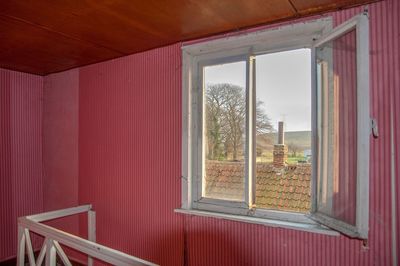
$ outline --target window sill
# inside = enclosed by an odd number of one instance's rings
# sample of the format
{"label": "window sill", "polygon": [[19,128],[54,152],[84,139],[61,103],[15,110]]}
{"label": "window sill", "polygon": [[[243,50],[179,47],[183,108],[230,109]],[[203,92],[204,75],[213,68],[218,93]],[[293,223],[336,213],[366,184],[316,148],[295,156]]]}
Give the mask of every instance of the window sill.
{"label": "window sill", "polygon": [[175,209],[175,212],[188,215],[192,215],[205,217],[209,217],[219,219],[229,220],[248,223],[257,224],[274,227],[284,228],[309,232],[322,234],[334,236],[339,236],[339,233],[321,225],[315,224],[300,223],[285,221],[262,218],[246,216],[237,215],[220,213],[207,211],[197,210],[179,209]]}

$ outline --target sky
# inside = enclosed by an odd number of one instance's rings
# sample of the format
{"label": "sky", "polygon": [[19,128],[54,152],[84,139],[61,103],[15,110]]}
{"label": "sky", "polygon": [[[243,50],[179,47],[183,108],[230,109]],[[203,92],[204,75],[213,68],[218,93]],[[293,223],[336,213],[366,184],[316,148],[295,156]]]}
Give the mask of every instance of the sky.
{"label": "sky", "polygon": [[[264,102],[264,108],[265,112],[269,117],[275,129],[277,129],[278,121],[285,121],[285,131],[311,131],[311,54],[310,49],[298,49],[289,51],[267,54],[256,56],[256,98]],[[244,87],[246,83],[245,61],[215,66],[205,68],[205,82],[210,84],[225,83],[229,83]]]}

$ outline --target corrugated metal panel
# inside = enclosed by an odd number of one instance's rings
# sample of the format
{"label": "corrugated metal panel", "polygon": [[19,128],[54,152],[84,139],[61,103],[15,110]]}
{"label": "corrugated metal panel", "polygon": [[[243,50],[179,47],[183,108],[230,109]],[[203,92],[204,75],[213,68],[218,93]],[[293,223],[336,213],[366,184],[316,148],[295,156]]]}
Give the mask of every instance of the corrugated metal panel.
{"label": "corrugated metal panel", "polygon": [[[44,186],[43,191],[45,200],[44,205],[44,211],[71,207],[78,205],[78,111],[79,101],[78,97],[79,91],[79,70],[76,69],[44,77],[43,102],[43,172]],[[71,223],[71,227],[78,229],[77,219],[74,226]]]}
{"label": "corrugated metal panel", "polygon": [[0,69],[0,132],[1,136],[0,161],[0,238],[0,261],[15,256],[17,244],[17,217],[42,211],[43,203],[42,178],[42,106],[43,78],[38,76]]}
{"label": "corrugated metal panel", "polygon": [[10,218],[12,215],[12,196],[9,189],[12,188],[11,169],[11,155],[10,116],[10,100],[9,77],[9,72],[4,70],[0,69],[0,117],[1,115],[0,124],[0,148],[0,203],[0,221],[1,225],[0,230],[0,260],[12,255],[14,250],[12,246],[5,244],[12,238],[10,230],[12,227],[12,221]]}
{"label": "corrugated metal panel", "polygon": [[393,117],[394,148],[395,156],[394,166],[395,172],[395,194],[396,198],[395,202],[396,212],[395,218],[396,238],[397,245],[395,247],[397,255],[397,262],[400,263],[400,1],[392,1],[388,7],[396,16],[390,15],[390,17],[386,19],[386,24],[385,29],[382,33],[385,41],[387,51],[386,56],[388,62],[386,71],[388,72],[386,78],[388,83],[386,84],[390,90],[391,103],[393,106],[391,113]]}
{"label": "corrugated metal panel", "polygon": [[[44,211],[66,208],[78,205],[78,139],[79,75],[79,69],[74,69],[60,73],[54,74],[44,77],[43,98],[43,183]],[[54,227],[76,235],[79,234],[79,221],[77,216],[72,216],[59,219],[45,223]],[[80,254],[73,252],[69,249],[66,249],[69,256],[79,258]]]}
{"label": "corrugated metal panel", "polygon": [[[392,263],[391,243],[392,239],[391,222],[391,208],[390,169],[391,165],[390,160],[390,83],[394,81],[399,74],[393,71],[391,66],[394,59],[392,53],[395,49],[392,45],[393,40],[400,38],[400,32],[393,29],[398,25],[398,19],[400,12],[398,1],[392,0],[376,4],[371,5],[369,9],[370,13],[370,38],[371,60],[370,64],[371,104],[371,115],[376,118],[379,124],[380,136],[378,139],[372,141],[370,175],[370,189],[371,193],[370,204],[370,237],[369,241],[373,252],[370,258],[370,264],[377,261],[377,264],[388,265]],[[398,88],[400,84],[398,82],[397,85],[393,84]]]}
{"label": "corrugated metal panel", "polygon": [[[165,265],[181,265],[184,259],[188,265],[390,265],[392,261],[391,246],[390,153],[390,88],[399,100],[399,86],[398,29],[400,12],[398,1],[390,0],[370,5],[371,43],[371,115],[377,118],[380,131],[379,139],[371,140],[370,231],[367,249],[360,240],[352,240],[343,236],[335,237],[201,217],[177,216],[172,210],[180,205],[180,89],[180,50],[178,45],[171,46],[80,69],[80,127],[79,131],[80,155],[79,203],[93,203],[98,213],[98,234],[100,242],[129,253]],[[361,7],[332,14],[337,25],[362,11]],[[396,122],[397,130],[400,125]]]}
{"label": "corrugated metal panel", "polygon": [[83,68],[80,69],[79,142],[79,203],[92,203],[97,213],[97,238],[99,242],[128,253],[164,265],[181,265],[183,252],[183,230],[182,217],[174,213],[174,208],[180,207],[180,164],[181,122],[180,118],[181,72],[181,54],[179,45],[174,45]]}

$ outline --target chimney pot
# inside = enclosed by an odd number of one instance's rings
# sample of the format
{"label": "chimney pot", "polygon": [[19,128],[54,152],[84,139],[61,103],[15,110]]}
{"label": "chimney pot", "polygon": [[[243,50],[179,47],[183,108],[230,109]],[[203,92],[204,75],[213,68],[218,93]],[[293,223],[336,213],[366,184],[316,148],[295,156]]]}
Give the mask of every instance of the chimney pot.
{"label": "chimney pot", "polygon": [[281,168],[285,166],[286,166],[287,158],[287,154],[288,150],[285,144],[284,143],[284,122],[280,121],[278,123],[278,144],[274,144],[273,159],[273,163],[274,167]]}
{"label": "chimney pot", "polygon": [[284,123],[283,121],[279,121],[278,124],[278,144],[284,144]]}

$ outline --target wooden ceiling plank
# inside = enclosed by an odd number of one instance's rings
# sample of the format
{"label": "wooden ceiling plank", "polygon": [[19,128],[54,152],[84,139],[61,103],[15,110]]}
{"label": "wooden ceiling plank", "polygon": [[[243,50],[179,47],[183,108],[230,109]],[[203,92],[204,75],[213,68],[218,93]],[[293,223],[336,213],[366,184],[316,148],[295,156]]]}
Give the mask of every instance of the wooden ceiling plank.
{"label": "wooden ceiling plank", "polygon": [[61,35],[64,37],[75,40],[81,42],[85,42],[92,45],[107,49],[116,53],[120,53],[118,54],[123,55],[126,53],[119,51],[113,48],[104,46],[100,44],[72,36],[67,34],[50,28],[39,24],[16,17],[0,13],[0,16],[7,17],[7,18],[19,21],[23,23],[29,24],[33,26],[52,33]]}
{"label": "wooden ceiling plank", "polygon": [[[282,17],[294,17],[295,13],[290,5],[287,1],[277,0],[262,1],[258,0],[249,0],[245,1],[239,0],[230,0],[228,5],[226,1],[214,0],[205,0],[200,2],[195,0],[190,0],[194,5],[203,6],[203,9],[207,10],[207,14],[211,15],[206,20],[214,25],[206,25],[214,30],[211,33],[209,29],[204,29],[196,35],[210,35],[244,28],[270,22]],[[191,25],[190,20],[182,22],[186,25]],[[221,22],[220,22],[214,18],[219,18]],[[193,30],[189,33],[193,35]],[[218,29],[215,25],[219,25]]]}
{"label": "wooden ceiling plank", "polygon": [[[0,67],[4,66],[8,68],[14,66],[14,70],[22,70],[25,72],[40,74],[50,73],[55,69],[65,68],[74,65],[78,65],[90,62],[99,62],[106,58],[110,59],[121,56],[121,54],[83,42],[68,38],[61,35],[50,32],[23,22],[5,17],[0,15],[0,39],[2,40],[0,44]],[[24,69],[25,64],[30,70]]]}
{"label": "wooden ceiling plank", "polygon": [[327,12],[351,6],[371,3],[379,0],[270,0],[171,0],[167,1],[157,0],[120,0],[116,1],[80,0],[60,0],[54,1],[42,0],[28,1],[10,0],[0,2],[0,66],[42,75],[98,62],[175,43],[214,35],[285,20]]}
{"label": "wooden ceiling plank", "polygon": [[381,1],[379,0],[290,0],[298,11],[299,15],[303,16],[321,13],[329,12],[340,9],[369,4],[374,2]]}
{"label": "wooden ceiling plank", "polygon": [[[125,54],[130,54],[139,50],[134,45],[145,46],[154,46],[154,44],[175,42],[179,38],[177,34],[172,41],[165,32],[165,23],[156,27],[145,26],[148,21],[141,21],[140,11],[143,4],[136,9],[135,6],[135,1],[117,1],[114,3],[120,3],[119,9],[113,6],[113,1],[109,2],[95,1],[49,1],[39,0],[35,1],[35,6],[25,1],[5,1],[5,3],[0,3],[0,12],[13,15],[14,16],[38,25],[42,25],[57,32],[106,47],[111,47],[116,50]],[[141,1],[138,3],[146,3],[150,1]]]}

